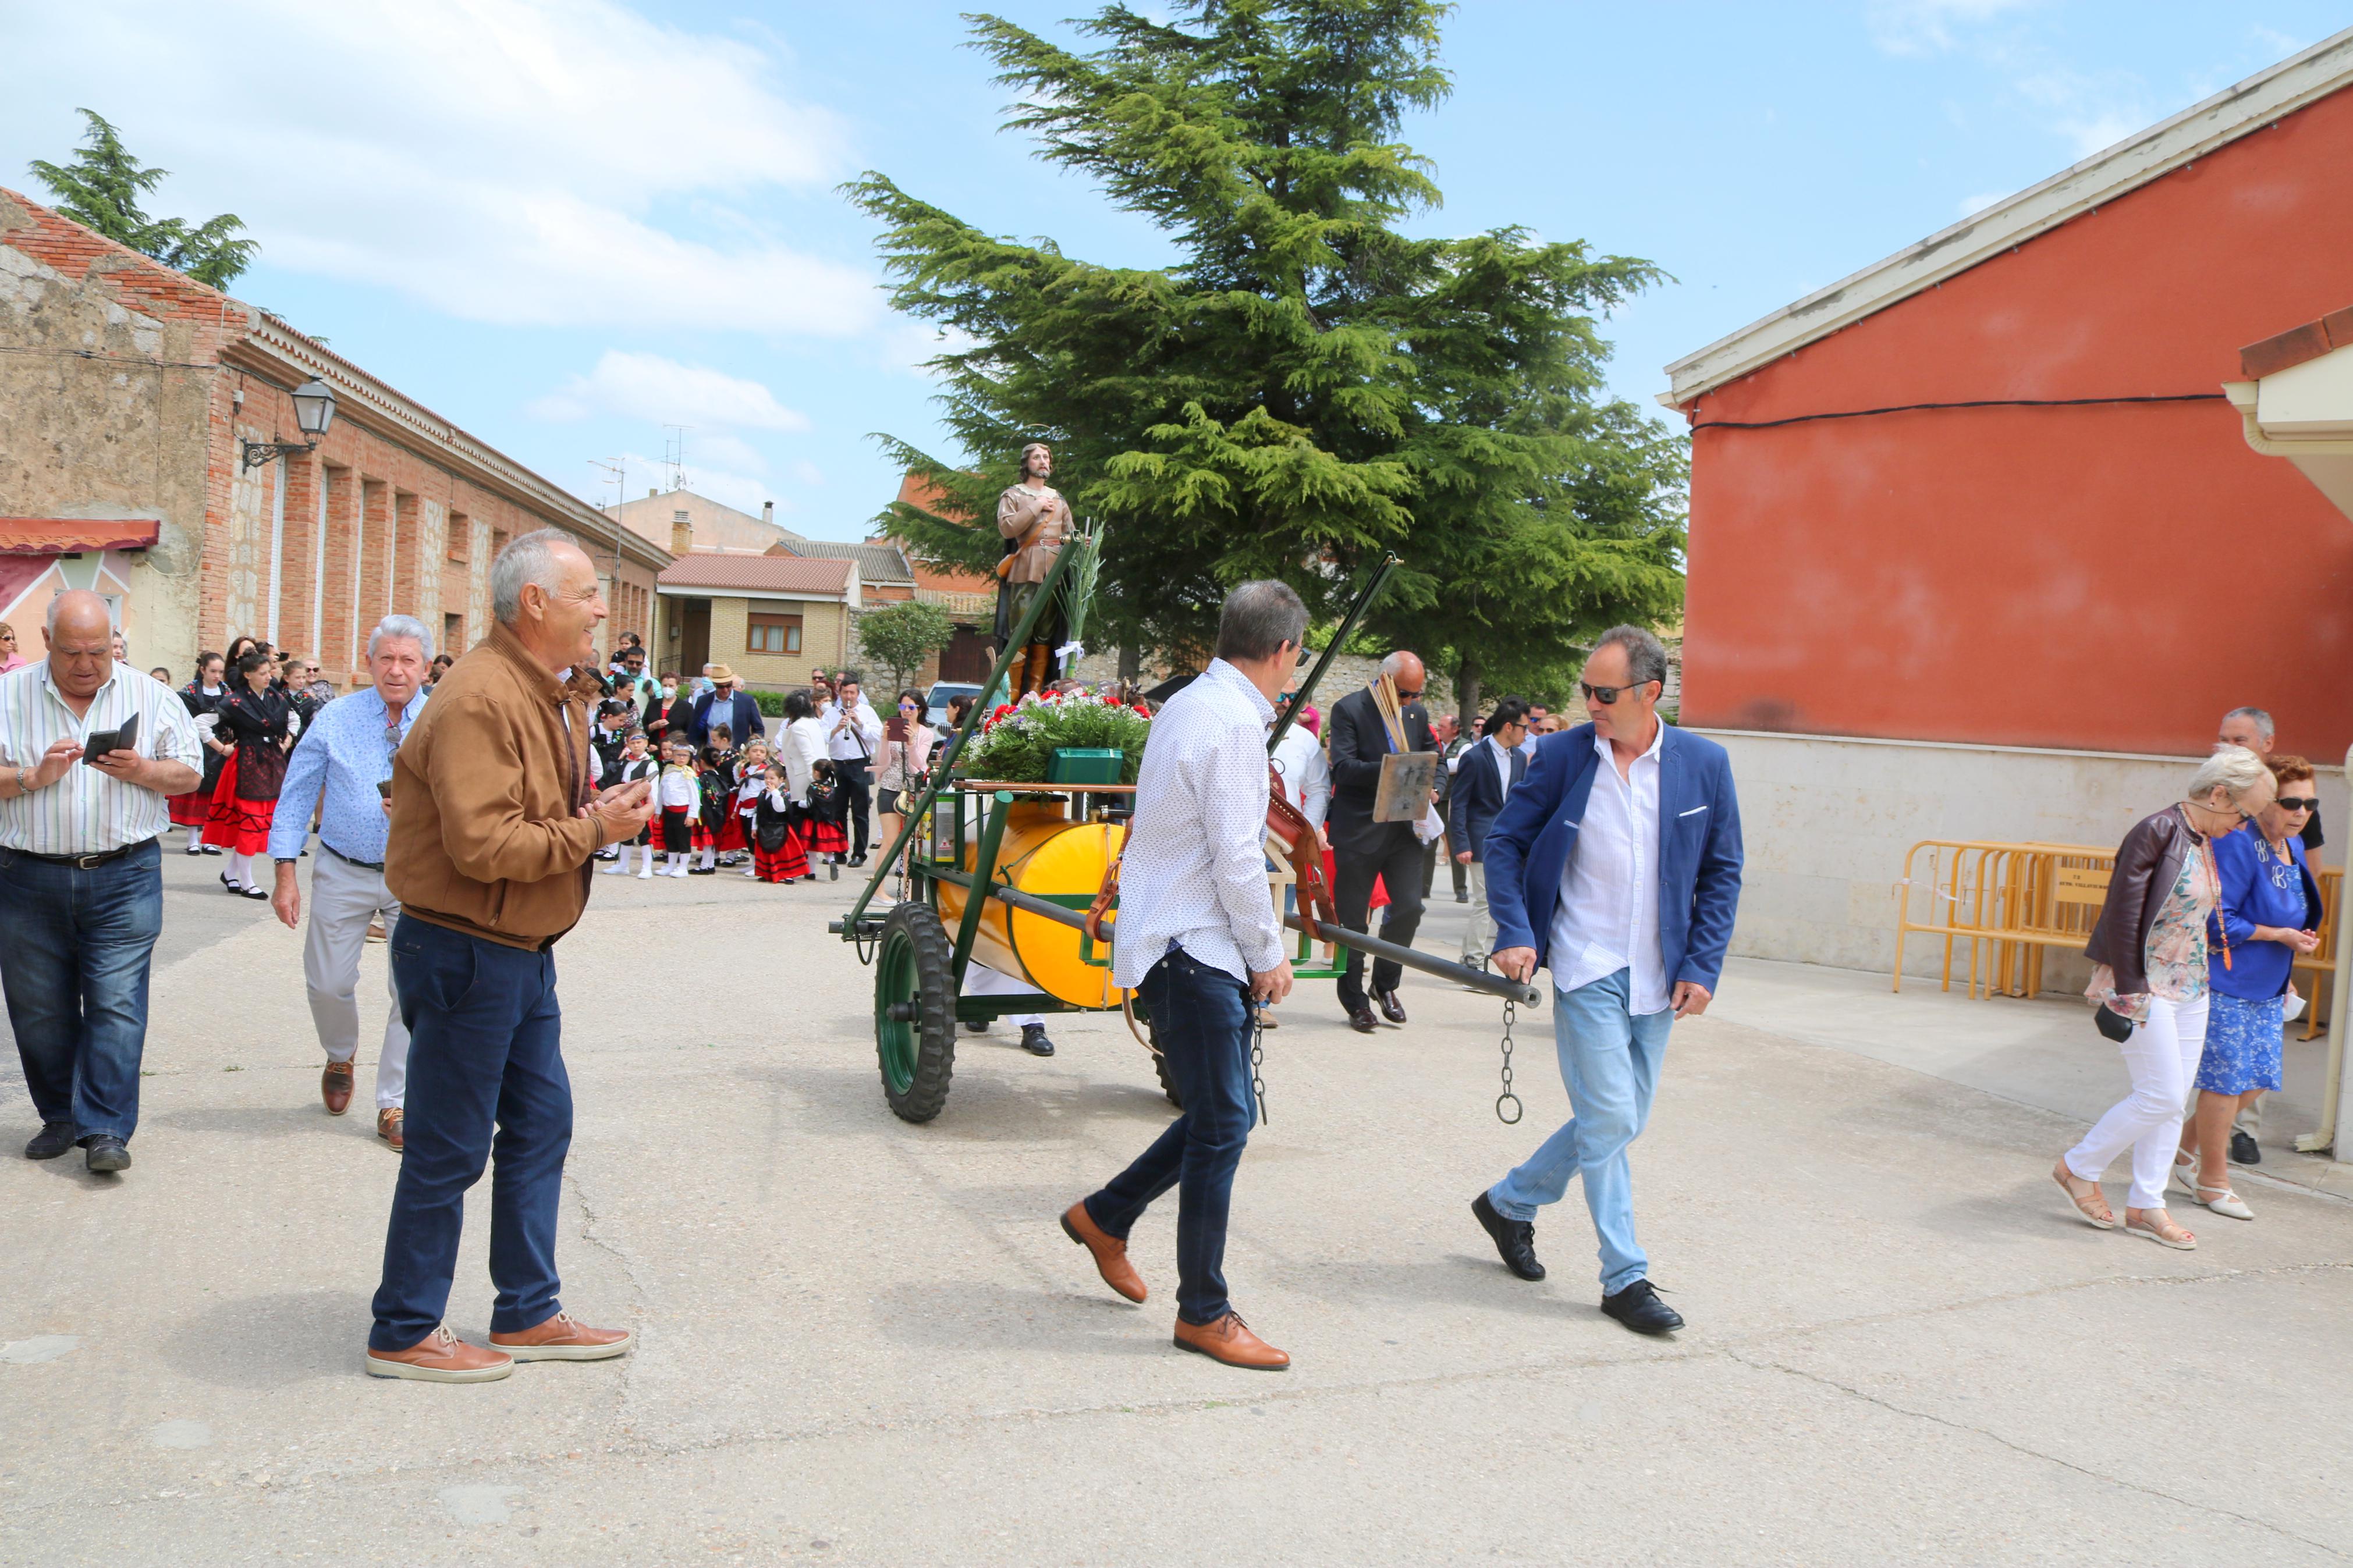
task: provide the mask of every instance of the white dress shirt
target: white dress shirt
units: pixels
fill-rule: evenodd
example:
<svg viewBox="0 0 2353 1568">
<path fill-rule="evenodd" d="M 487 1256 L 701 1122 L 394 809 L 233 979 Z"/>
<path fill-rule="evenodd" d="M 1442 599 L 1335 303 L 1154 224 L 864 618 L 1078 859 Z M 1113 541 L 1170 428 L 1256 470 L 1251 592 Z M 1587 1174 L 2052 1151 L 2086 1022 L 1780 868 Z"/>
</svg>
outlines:
<svg viewBox="0 0 2353 1568">
<path fill-rule="evenodd" d="M 1153 720 L 1141 767 L 1134 816 L 1124 848 L 1113 956 L 1113 983 L 1134 989 L 1175 943 L 1195 959 L 1247 983 L 1250 973 L 1275 969 L 1285 957 L 1267 875 L 1264 847 L 1269 785 L 1265 737 L 1272 705 L 1240 671 L 1220 658 L 1172 699 Z"/>
<path fill-rule="evenodd" d="M 1659 932 L 1660 764 L 1666 725 L 1659 723 L 1649 749 L 1634 760 L 1625 778 L 1620 776 L 1609 740 L 1595 734 L 1598 766 L 1577 840 L 1562 876 L 1561 894 L 1550 931 L 1549 963 L 1558 990 L 1571 991 L 1629 968 L 1629 1012 L 1636 1016 L 1658 1013 L 1671 1005 Z"/>
<path fill-rule="evenodd" d="M 1317 735 L 1294 721 L 1272 752 L 1272 762 L 1282 776 L 1288 798 L 1314 826 L 1321 829 L 1325 821 L 1332 792 L 1332 777 L 1328 760 Z"/>
<path fill-rule="evenodd" d="M 821 709 L 818 718 L 827 737 L 828 755 L 833 761 L 860 763 L 871 762 L 879 752 L 883 731 L 881 721 L 860 693 L 850 731 L 835 731 L 841 717 L 839 703 L 829 702 Z"/>
<path fill-rule="evenodd" d="M 178 693 L 130 666 L 116 661 L 82 718 L 77 718 L 51 680 L 46 658 L 0 676 L 0 767 L 35 769 L 53 742 L 69 738 L 84 742 L 91 733 L 117 729 L 135 712 L 140 721 L 135 751 L 150 758 L 183 763 L 203 773 L 202 752 L 194 725 Z M 77 761 L 56 784 L 0 802 L 0 847 L 37 855 L 74 856 L 102 853 L 154 838 L 169 826 L 168 797 L 142 786 L 125 783 Z"/>
</svg>

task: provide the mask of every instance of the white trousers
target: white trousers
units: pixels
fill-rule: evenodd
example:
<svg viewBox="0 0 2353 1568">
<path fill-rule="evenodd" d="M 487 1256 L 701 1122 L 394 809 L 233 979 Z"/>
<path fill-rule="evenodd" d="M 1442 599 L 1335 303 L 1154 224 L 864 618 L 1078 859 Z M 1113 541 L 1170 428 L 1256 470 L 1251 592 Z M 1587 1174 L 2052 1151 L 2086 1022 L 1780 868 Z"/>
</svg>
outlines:
<svg viewBox="0 0 2353 1568">
<path fill-rule="evenodd" d="M 1461 947 L 1461 962 L 1467 966 L 1484 969 L 1491 956 L 1495 927 L 1488 906 L 1482 861 L 1475 860 L 1460 867 L 1466 874 L 1469 911 Z"/>
<path fill-rule="evenodd" d="M 1039 994 L 1038 986 L 1006 974 L 976 961 L 970 961 L 967 967 L 963 994 L 970 995 L 1029 995 Z M 1007 1014 L 1002 1016 L 1018 1028 L 1043 1023 L 1043 1016 L 1035 1014 Z"/>
<path fill-rule="evenodd" d="M 388 930 L 398 919 L 399 906 L 387 891 L 382 874 L 353 864 L 323 848 L 313 858 L 304 960 L 306 987 L 318 1037 L 329 1061 L 350 1061 L 355 1058 L 360 1029 L 356 994 L 360 965 L 370 921 L 381 915 Z M 376 1077 L 376 1102 L 379 1110 L 403 1106 L 409 1039 L 395 993 L 385 1025 Z M 392 988 L 387 963 L 387 990 Z"/>
<path fill-rule="evenodd" d="M 2067 1168 L 2082 1180 L 2099 1182 L 2108 1165 L 2129 1147 L 2132 1152 L 2132 1181 L 2126 1203 L 2136 1209 L 2165 1208 L 2165 1189 L 2180 1134 L 2183 1103 L 2200 1059 L 2208 1012 L 2207 997 L 2181 1005 L 2151 995 L 2147 1018 L 2119 1047 L 2130 1078 L 2131 1092 L 2109 1110 L 2065 1158 Z"/>
</svg>

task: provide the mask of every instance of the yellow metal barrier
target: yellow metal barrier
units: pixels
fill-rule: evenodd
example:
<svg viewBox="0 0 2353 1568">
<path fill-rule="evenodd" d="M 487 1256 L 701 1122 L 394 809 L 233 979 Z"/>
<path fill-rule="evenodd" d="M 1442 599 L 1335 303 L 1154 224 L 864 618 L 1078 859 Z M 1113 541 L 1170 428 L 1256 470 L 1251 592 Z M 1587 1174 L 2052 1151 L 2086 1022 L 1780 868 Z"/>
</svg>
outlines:
<svg viewBox="0 0 2353 1568">
<path fill-rule="evenodd" d="M 2316 873 L 2323 899 L 2323 919 L 2318 930 L 2319 942 L 2313 953 L 2297 956 L 2292 966 L 2298 979 L 2305 982 L 2299 988 L 2306 997 L 2306 1027 L 2301 1038 L 2308 1041 L 2319 1036 L 2324 1020 L 2323 997 L 2333 1006 L 2336 998 L 2330 994 L 2335 969 L 2337 923 L 2342 902 L 2343 868 L 2322 868 Z"/>
</svg>

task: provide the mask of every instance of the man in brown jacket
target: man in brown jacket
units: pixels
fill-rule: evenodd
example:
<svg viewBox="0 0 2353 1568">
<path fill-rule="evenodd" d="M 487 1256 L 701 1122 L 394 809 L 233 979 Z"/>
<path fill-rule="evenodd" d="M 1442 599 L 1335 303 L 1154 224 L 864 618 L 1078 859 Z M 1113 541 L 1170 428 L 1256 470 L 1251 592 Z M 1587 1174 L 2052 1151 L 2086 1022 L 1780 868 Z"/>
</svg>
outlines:
<svg viewBox="0 0 2353 1568">
<path fill-rule="evenodd" d="M 582 916 L 596 850 L 638 835 L 653 809 L 644 781 L 591 798 L 596 775 L 589 765 L 595 630 L 608 614 L 591 560 L 568 535 L 551 528 L 512 541 L 491 570 L 494 630 L 442 678 L 396 756 L 385 879 L 403 911 L 390 944 L 395 983 L 410 1040 L 404 1158 L 392 1208 L 365 1366 L 369 1374 L 462 1384 L 504 1378 L 518 1360 L 596 1360 L 625 1353 L 632 1333 L 585 1327 L 561 1310 L 554 1256 L 561 1176 L 573 1123 L 552 947 Z M 458 1342 L 442 1323 L 453 1279 L 466 1192 L 480 1178 L 496 1142 L 489 1268 L 497 1289 L 488 1349 Z"/>
</svg>

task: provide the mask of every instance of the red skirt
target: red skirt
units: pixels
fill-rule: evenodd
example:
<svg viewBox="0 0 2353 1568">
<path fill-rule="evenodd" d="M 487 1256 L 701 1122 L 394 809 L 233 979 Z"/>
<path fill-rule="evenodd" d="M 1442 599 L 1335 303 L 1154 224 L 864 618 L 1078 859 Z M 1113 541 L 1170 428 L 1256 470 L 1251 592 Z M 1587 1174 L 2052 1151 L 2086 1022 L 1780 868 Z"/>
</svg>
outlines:
<svg viewBox="0 0 2353 1568">
<path fill-rule="evenodd" d="M 807 877 L 810 873 L 805 847 L 797 833 L 788 831 L 781 846 L 772 852 L 754 842 L 752 847 L 753 867 L 758 880 L 768 883 L 784 883 Z"/>
<path fill-rule="evenodd" d="M 1387 906 L 1390 900 L 1382 879 L 1377 876 L 1368 902 L 1368 910 L 1377 910 Z M 1336 889 L 1336 868 L 1334 851 L 1327 847 L 1322 851 L 1324 869 L 1326 886 Z"/>
<path fill-rule="evenodd" d="M 236 793 L 239 757 L 233 753 L 225 761 L 218 784 L 214 791 L 202 838 L 203 842 L 219 847 L 234 855 L 266 856 L 277 800 L 249 801 L 239 798 Z"/>
<path fill-rule="evenodd" d="M 722 853 L 739 852 L 748 847 L 740 816 L 731 811 L 723 816 L 715 835 L 712 846 Z"/>
<path fill-rule="evenodd" d="M 200 789 L 168 798 L 169 819 L 174 826 L 203 828 L 209 823 L 213 807 L 213 794 Z"/>
<path fill-rule="evenodd" d="M 849 838 L 842 824 L 814 817 L 809 822 L 808 852 L 822 854 L 846 854 L 849 849 Z"/>
</svg>

